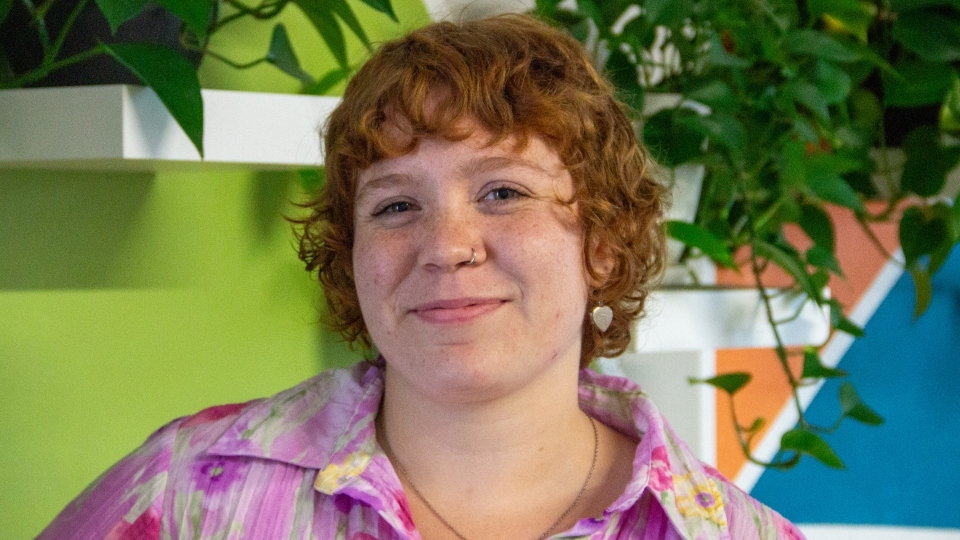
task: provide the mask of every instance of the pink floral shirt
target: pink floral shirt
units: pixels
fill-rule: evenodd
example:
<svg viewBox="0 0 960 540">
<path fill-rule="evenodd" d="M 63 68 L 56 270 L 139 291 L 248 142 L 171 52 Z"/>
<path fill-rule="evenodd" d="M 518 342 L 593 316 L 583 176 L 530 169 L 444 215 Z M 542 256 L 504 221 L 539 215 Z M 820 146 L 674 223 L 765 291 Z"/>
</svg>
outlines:
<svg viewBox="0 0 960 540">
<path fill-rule="evenodd" d="M 391 464 L 376 443 L 374 422 L 383 392 L 383 371 L 376 364 L 364 362 L 349 370 L 330 370 L 268 399 L 210 408 L 190 417 L 178 419 L 157 431 L 140 447 L 105 473 L 67 506 L 40 535 L 39 540 L 324 540 L 419 539 L 402 488 Z M 596 419 L 640 441 L 633 465 L 633 478 L 622 495 L 601 516 L 580 520 L 574 527 L 552 538 L 666 540 L 798 540 L 803 538 L 794 526 L 732 485 L 715 470 L 699 462 L 669 428 L 650 400 L 629 380 L 582 371 L 579 388 L 581 408 Z"/>
</svg>

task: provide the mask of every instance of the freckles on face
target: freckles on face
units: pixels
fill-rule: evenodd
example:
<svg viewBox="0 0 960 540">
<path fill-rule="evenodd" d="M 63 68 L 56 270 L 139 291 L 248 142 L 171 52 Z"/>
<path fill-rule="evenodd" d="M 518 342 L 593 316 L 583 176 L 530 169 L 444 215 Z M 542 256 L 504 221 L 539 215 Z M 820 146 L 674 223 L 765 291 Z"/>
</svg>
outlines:
<svg viewBox="0 0 960 540">
<path fill-rule="evenodd" d="M 511 139 L 492 145 L 481 133 L 462 141 L 425 138 L 411 154 L 379 161 L 358 174 L 353 259 L 356 288 L 364 321 L 375 346 L 396 369 L 408 369 L 411 380 L 422 376 L 426 382 L 442 375 L 421 372 L 427 364 L 448 366 L 448 382 L 456 371 L 465 379 L 478 380 L 528 376 L 559 358 L 579 366 L 579 342 L 587 295 L 587 279 L 583 263 L 583 240 L 576 205 L 565 203 L 574 195 L 573 180 L 556 153 L 539 138 L 531 137 L 527 146 L 519 150 Z"/>
</svg>

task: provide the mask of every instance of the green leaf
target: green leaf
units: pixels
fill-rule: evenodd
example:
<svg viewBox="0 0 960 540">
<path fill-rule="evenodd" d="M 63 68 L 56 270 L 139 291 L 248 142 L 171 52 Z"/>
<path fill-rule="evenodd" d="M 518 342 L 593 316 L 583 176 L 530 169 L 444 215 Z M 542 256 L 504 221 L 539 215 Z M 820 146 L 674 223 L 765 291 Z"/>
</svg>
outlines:
<svg viewBox="0 0 960 540">
<path fill-rule="evenodd" d="M 13 4 L 13 0 L 0 0 L 0 24 L 4 21 L 8 15 L 11 9 Z"/>
<path fill-rule="evenodd" d="M 687 116 L 684 120 L 695 130 L 711 140 L 723 145 L 735 152 L 741 152 L 746 145 L 748 137 L 746 129 L 734 115 L 723 113 L 715 112 L 707 116 L 697 115 Z"/>
<path fill-rule="evenodd" d="M 955 136 L 960 135 L 960 77 L 956 72 L 953 77 L 953 84 L 945 99 L 941 109 L 940 120 L 940 126 L 942 130 Z"/>
<path fill-rule="evenodd" d="M 946 63 L 911 62 L 896 65 L 896 76 L 888 73 L 883 76 L 884 101 L 888 106 L 905 107 L 914 107 L 941 103 L 953 86 L 955 76 L 952 66 Z"/>
<path fill-rule="evenodd" d="M 954 232 L 952 210 L 948 205 L 943 202 L 938 202 L 929 207 L 929 213 L 936 220 L 942 223 L 946 232 L 936 247 L 932 250 L 928 266 L 929 273 L 933 276 L 946 261 L 950 254 L 957 240 L 957 236 Z"/>
<path fill-rule="evenodd" d="M 816 378 L 833 378 L 844 377 L 848 375 L 846 371 L 840 369 L 832 368 L 823 365 L 822 361 L 815 347 L 806 347 L 804 353 L 804 363 L 801 378 L 805 379 Z"/>
<path fill-rule="evenodd" d="M 830 116 L 829 109 L 829 103 L 825 96 L 821 93 L 818 87 L 808 81 L 802 80 L 798 80 L 785 86 L 784 90 L 793 100 L 809 109 L 818 116 L 821 120 L 829 120 Z"/>
<path fill-rule="evenodd" d="M 622 50 L 616 49 L 611 52 L 606 65 L 606 69 L 609 79 L 616 87 L 622 91 L 630 93 L 635 92 L 639 90 L 639 83 L 637 67 Z"/>
<path fill-rule="evenodd" d="M 385 14 L 395 22 L 400 23 L 395 13 L 390 0 L 361 0 L 363 3 L 377 11 Z"/>
<path fill-rule="evenodd" d="M 759 256 L 768 259 L 791 275 L 804 292 L 812 299 L 818 303 L 821 301 L 821 292 L 805 269 L 804 262 L 794 255 L 790 254 L 778 247 L 762 240 L 755 240 L 753 244 L 753 250 Z"/>
<path fill-rule="evenodd" d="M 368 50 L 372 50 L 370 42 L 363 28 L 349 4 L 344 0 L 326 0 L 329 4 L 332 10 L 351 30 L 360 40 Z"/>
<path fill-rule="evenodd" d="M 724 243 L 716 236 L 696 224 L 680 221 L 666 221 L 666 231 L 669 236 L 684 243 L 688 246 L 698 249 L 717 263 L 730 268 L 736 267 L 731 254 Z"/>
<path fill-rule="evenodd" d="M 206 38 L 213 8 L 213 0 L 153 0 L 181 19 L 189 30 L 201 40 Z"/>
<path fill-rule="evenodd" d="M 755 433 L 759 431 L 765 424 L 765 419 L 762 417 L 756 417 L 749 427 L 748 427 L 743 430 L 747 433 Z"/>
<path fill-rule="evenodd" d="M 806 260 L 809 265 L 820 268 L 824 268 L 831 271 L 836 274 L 842 276 L 843 272 L 838 261 L 832 252 L 819 245 L 815 245 L 806 252 Z"/>
<path fill-rule="evenodd" d="M 803 428 L 794 428 L 784 434 L 781 438 L 781 450 L 793 451 L 811 456 L 828 466 L 837 469 L 842 469 L 846 467 L 826 441 L 816 434 Z"/>
<path fill-rule="evenodd" d="M 651 24 L 658 25 L 663 25 L 669 27 L 674 27 L 690 17 L 693 13 L 693 3 L 689 0 L 647 0 L 641 4 L 645 12 L 646 18 Z"/>
<path fill-rule="evenodd" d="M 946 228 L 941 220 L 929 220 L 921 207 L 915 207 L 906 208 L 901 216 L 899 224 L 899 237 L 905 260 L 905 265 L 912 268 L 919 258 L 932 252 L 948 232 L 944 230 L 938 230 L 938 228 Z"/>
<path fill-rule="evenodd" d="M 953 234 L 954 238 L 960 238 L 960 193 L 958 193 L 954 200 L 952 204 L 951 215 L 951 223 L 953 230 Z"/>
<path fill-rule="evenodd" d="M 592 0 L 581 0 L 577 3 L 577 7 L 580 12 L 585 15 L 595 23 L 598 28 L 605 28 L 609 26 L 604 19 L 602 12 L 598 6 L 597 3 Z"/>
<path fill-rule="evenodd" d="M 300 80 L 305 85 L 311 85 L 314 81 L 313 77 L 309 74 L 303 71 L 293 49 L 284 26 L 282 23 L 278 23 L 274 28 L 272 33 L 269 50 L 266 56 L 267 61 L 289 75 Z"/>
<path fill-rule="evenodd" d="M 733 372 L 719 375 L 708 379 L 702 379 L 692 378 L 688 379 L 691 384 L 695 384 L 699 383 L 711 385 L 723 391 L 732 396 L 749 383 L 752 377 L 751 374 L 743 372 Z"/>
<path fill-rule="evenodd" d="M 350 71 L 339 68 L 334 68 L 312 83 L 304 87 L 301 93 L 311 95 L 325 95 L 335 86 L 348 78 Z"/>
<path fill-rule="evenodd" d="M 810 204 L 806 204 L 801 207 L 801 213 L 799 224 L 802 229 L 815 244 L 833 253 L 835 246 L 835 236 L 832 219 L 821 207 Z"/>
<path fill-rule="evenodd" d="M 804 184 L 806 175 L 805 164 L 805 157 L 804 143 L 798 140 L 787 140 L 783 145 L 778 163 L 780 168 L 780 179 L 783 187 L 789 190 L 795 190 Z"/>
<path fill-rule="evenodd" d="M 655 114 L 646 120 L 643 126 L 643 136 L 645 144 L 651 151 L 659 163 L 669 168 L 697 158 L 703 154 L 702 147 L 703 136 L 690 122 L 684 121 L 684 117 L 698 114 L 688 110 L 677 110 L 666 109 Z"/>
<path fill-rule="evenodd" d="M 836 104 L 841 103 L 846 100 L 849 95 L 852 85 L 850 77 L 846 72 L 830 62 L 821 60 L 817 64 L 815 74 L 816 87 L 828 104 Z"/>
<path fill-rule="evenodd" d="M 710 46 L 708 50 L 707 58 L 709 65 L 716 66 L 744 69 L 750 67 L 751 63 L 743 58 L 727 52 L 720 41 L 718 35 L 714 34 L 711 38 Z"/>
<path fill-rule="evenodd" d="M 865 404 L 860 397 L 851 383 L 846 382 L 841 385 L 839 392 L 839 399 L 843 415 L 847 417 L 868 425 L 873 425 L 875 426 L 884 424 L 884 419 Z"/>
<path fill-rule="evenodd" d="M 866 334 L 863 329 L 845 317 L 843 313 L 842 306 L 837 299 L 830 299 L 828 302 L 830 307 L 831 325 L 836 329 L 844 332 L 854 337 L 862 337 Z"/>
<path fill-rule="evenodd" d="M 302 10 L 328 47 L 343 70 L 349 68 L 344 37 L 343 33 L 329 5 L 321 0 L 292 0 Z"/>
<path fill-rule="evenodd" d="M 873 4 L 856 0 L 812 0 L 807 4 L 812 14 L 828 16 L 841 25 L 848 32 L 864 42 L 867 42 L 867 31 L 877 12 L 877 8 Z"/>
<path fill-rule="evenodd" d="M 143 9 L 148 0 L 96 0 L 96 3 L 102 13 L 107 20 L 113 34 L 119 26 L 136 15 Z"/>
<path fill-rule="evenodd" d="M 136 43 L 134 44 L 101 44 L 104 49 L 118 61 L 127 67 L 148 86 L 154 90 L 161 101 L 203 157 L 203 104 L 198 77 L 193 65 L 184 57 L 175 51 L 159 45 Z"/>
<path fill-rule="evenodd" d="M 899 13 L 892 31 L 893 37 L 922 58 L 930 62 L 951 62 L 960 60 L 960 11 L 932 7 L 910 11 L 905 13 Z"/>
<path fill-rule="evenodd" d="M 928 308 L 932 299 L 932 280 L 928 271 L 915 264 L 909 268 L 915 287 L 915 302 L 914 319 L 920 317 Z"/>
<path fill-rule="evenodd" d="M 712 80 L 686 94 L 690 100 L 701 103 L 709 107 L 714 111 L 729 111 L 737 106 L 737 99 L 730 87 L 722 81 L 716 80 Z"/>
<path fill-rule="evenodd" d="M 858 213 L 862 213 L 866 211 L 863 201 L 859 198 L 855 191 L 842 177 L 837 174 L 815 174 L 807 177 L 807 184 L 816 196 L 825 201 L 831 202 L 851 209 Z"/>
<path fill-rule="evenodd" d="M 848 63 L 863 60 L 861 56 L 825 33 L 814 30 L 795 30 L 786 36 L 784 44 L 787 51 L 796 54 L 803 54 L 843 63 Z"/>
<path fill-rule="evenodd" d="M 960 155 L 956 148 L 943 148 L 940 144 L 940 134 L 935 127 L 927 125 L 911 131 L 904 140 L 903 147 L 906 157 L 900 183 L 903 190 L 915 193 L 922 197 L 929 197 L 938 194 L 943 188 L 946 181 L 947 173 L 955 166 Z"/>
</svg>

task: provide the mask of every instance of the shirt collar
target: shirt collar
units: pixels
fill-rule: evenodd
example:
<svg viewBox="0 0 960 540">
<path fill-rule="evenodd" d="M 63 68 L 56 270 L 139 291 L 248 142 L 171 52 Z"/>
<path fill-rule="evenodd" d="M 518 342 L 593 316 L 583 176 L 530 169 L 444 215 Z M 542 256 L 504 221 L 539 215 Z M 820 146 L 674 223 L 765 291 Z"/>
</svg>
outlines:
<svg viewBox="0 0 960 540">
<path fill-rule="evenodd" d="M 380 368 L 370 362 L 361 362 L 349 370 L 328 370 L 292 388 L 264 400 L 252 403 L 208 450 L 208 454 L 227 456 L 244 456 L 269 459 L 311 469 L 324 469 L 333 463 L 345 463 L 357 453 L 372 453 L 375 443 L 375 429 L 373 424 L 383 391 L 383 380 Z"/>
<path fill-rule="evenodd" d="M 246 456 L 275 460 L 318 471 L 315 482 L 316 490 L 330 495 L 344 493 L 380 507 L 387 505 L 399 521 L 395 526 L 409 527 L 409 517 L 395 495 L 401 488 L 387 459 L 377 445 L 374 424 L 383 392 L 382 364 L 361 362 L 349 370 L 329 370 L 295 387 L 246 408 L 227 430 L 208 450 L 209 455 Z M 641 440 L 633 464 L 633 478 L 622 495 L 607 510 L 608 514 L 627 511 L 637 503 L 644 491 L 651 492 L 684 538 L 703 540 L 729 540 L 729 532 L 717 474 L 700 463 L 666 424 L 655 406 L 636 384 L 626 379 L 583 370 L 580 375 L 579 397 L 581 408 L 591 416 L 626 435 Z"/>
</svg>

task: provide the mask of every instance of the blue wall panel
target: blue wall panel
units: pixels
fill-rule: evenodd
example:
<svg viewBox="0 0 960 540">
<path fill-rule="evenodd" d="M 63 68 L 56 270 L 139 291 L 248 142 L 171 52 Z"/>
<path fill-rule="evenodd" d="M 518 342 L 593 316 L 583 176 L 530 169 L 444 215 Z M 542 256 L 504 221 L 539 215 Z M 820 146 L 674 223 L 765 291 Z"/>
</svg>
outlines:
<svg viewBox="0 0 960 540">
<path fill-rule="evenodd" d="M 835 434 L 825 437 L 848 466 L 846 470 L 832 470 L 807 457 L 797 468 L 787 472 L 765 471 L 751 493 L 795 522 L 869 524 L 960 528 L 960 333 L 960 250 L 956 250 L 934 280 L 934 299 L 927 313 L 914 322 L 912 318 L 914 288 L 908 273 L 903 275 L 865 327 L 866 336 L 854 343 L 838 366 L 849 371 L 860 396 L 887 420 L 885 425 L 875 429 L 847 420 Z M 840 382 L 826 383 L 808 409 L 811 419 L 830 424 L 840 411 L 836 398 Z"/>
</svg>

